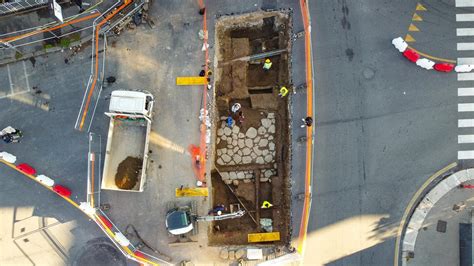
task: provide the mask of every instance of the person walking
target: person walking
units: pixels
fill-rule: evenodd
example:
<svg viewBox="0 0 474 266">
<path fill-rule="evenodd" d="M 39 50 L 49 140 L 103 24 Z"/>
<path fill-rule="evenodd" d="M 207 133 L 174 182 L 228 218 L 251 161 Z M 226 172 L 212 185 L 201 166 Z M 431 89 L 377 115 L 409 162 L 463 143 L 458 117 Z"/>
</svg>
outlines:
<svg viewBox="0 0 474 266">
<path fill-rule="evenodd" d="M 263 68 L 265 71 L 269 71 L 272 65 L 272 64 L 271 60 L 267 58 L 264 63 Z"/>
<path fill-rule="evenodd" d="M 287 88 L 284 86 L 283 85 L 280 89 L 279 94 L 278 94 L 281 98 L 285 97 L 288 93 L 289 92 Z"/>
<path fill-rule="evenodd" d="M 311 117 L 307 117 L 302 119 L 303 123 L 301 126 L 301 128 L 307 127 L 311 127 L 313 122 L 313 119 Z"/>
</svg>

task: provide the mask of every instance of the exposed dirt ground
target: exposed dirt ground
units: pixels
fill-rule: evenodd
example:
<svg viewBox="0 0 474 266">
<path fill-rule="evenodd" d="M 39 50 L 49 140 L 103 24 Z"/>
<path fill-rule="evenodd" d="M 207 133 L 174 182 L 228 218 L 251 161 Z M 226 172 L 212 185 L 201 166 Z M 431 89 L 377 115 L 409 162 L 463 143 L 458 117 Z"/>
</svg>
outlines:
<svg viewBox="0 0 474 266">
<path fill-rule="evenodd" d="M 142 159 L 129 156 L 123 161 L 118 165 L 117 172 L 115 176 L 115 182 L 117 186 L 122 189 L 132 189 L 137 183 L 139 178 L 140 170 L 142 167 L 142 163 L 143 163 Z"/>
<path fill-rule="evenodd" d="M 216 124 L 219 129 L 217 133 L 215 165 L 217 169 L 212 170 L 212 196 L 214 205 L 224 204 L 228 213 L 231 204 L 240 204 L 240 208 L 248 211 L 246 215 L 239 219 L 233 219 L 214 222 L 209 233 L 209 245 L 246 245 L 248 233 L 266 232 L 260 225 L 260 219 L 265 218 L 273 219 L 273 232 L 280 232 L 281 240 L 277 243 L 286 244 L 289 240 L 290 213 L 289 180 L 288 95 L 283 98 L 278 96 L 280 86 L 291 87 L 289 83 L 289 63 L 288 52 L 290 48 L 289 38 L 290 34 L 289 14 L 279 12 L 259 12 L 240 16 L 221 18 L 216 26 L 216 55 L 218 63 L 216 71 L 216 108 L 218 120 Z M 248 147 L 254 148 L 257 153 L 273 154 L 272 160 L 240 161 L 240 157 L 245 158 L 246 152 L 240 153 Z M 266 57 L 247 58 L 252 55 L 279 50 L 289 49 L 276 55 L 269 56 L 273 64 L 269 71 L 263 70 L 263 63 Z M 245 117 L 241 123 L 230 110 L 233 103 L 239 103 Z M 230 128 L 239 138 L 226 136 L 225 131 L 230 131 L 225 124 L 225 120 L 229 115 L 237 121 Z M 258 145 L 259 139 L 268 139 L 273 145 L 268 151 Z M 273 130 L 262 129 L 265 120 L 272 120 Z M 259 129 L 257 140 L 253 141 L 249 129 Z M 261 209 L 262 201 L 269 201 L 274 206 L 268 209 Z M 224 162 L 229 158 L 233 159 L 228 163 Z M 244 172 L 239 178 L 234 176 Z M 237 158 L 231 156 L 238 153 Z M 245 141 L 246 146 L 240 145 Z M 267 130 L 270 134 L 263 134 Z M 270 170 L 271 176 L 266 173 Z"/>
</svg>

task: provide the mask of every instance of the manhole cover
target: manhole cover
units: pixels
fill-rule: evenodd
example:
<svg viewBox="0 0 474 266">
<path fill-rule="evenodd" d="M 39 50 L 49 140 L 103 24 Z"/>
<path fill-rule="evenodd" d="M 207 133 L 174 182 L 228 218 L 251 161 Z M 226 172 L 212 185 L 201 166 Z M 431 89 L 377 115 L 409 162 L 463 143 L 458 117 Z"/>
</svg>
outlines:
<svg viewBox="0 0 474 266">
<path fill-rule="evenodd" d="M 90 265 L 113 266 L 117 265 L 118 266 L 122 265 L 125 266 L 126 264 L 126 259 L 114 245 L 106 238 L 98 238 L 87 242 L 83 248 L 79 252 L 72 264 L 74 266 Z"/>
<path fill-rule="evenodd" d="M 447 226 L 447 222 L 442 220 L 438 220 L 436 229 L 438 232 L 445 233 L 446 231 Z"/>
</svg>

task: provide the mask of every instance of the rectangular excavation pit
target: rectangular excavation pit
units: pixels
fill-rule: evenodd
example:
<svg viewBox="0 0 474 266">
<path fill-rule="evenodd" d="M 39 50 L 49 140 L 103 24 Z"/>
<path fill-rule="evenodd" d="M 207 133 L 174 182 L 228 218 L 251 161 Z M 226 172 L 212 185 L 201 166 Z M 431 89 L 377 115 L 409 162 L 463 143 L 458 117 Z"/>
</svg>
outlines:
<svg viewBox="0 0 474 266">
<path fill-rule="evenodd" d="M 214 168 L 211 175 L 212 187 L 212 205 L 224 204 L 228 213 L 232 204 L 241 204 L 248 213 L 241 218 L 213 222 L 209 234 L 209 245 L 215 246 L 226 245 L 248 245 L 248 234 L 265 232 L 261 225 L 261 219 L 272 219 L 272 232 L 280 232 L 281 240 L 276 244 L 287 244 L 290 239 L 289 230 L 290 221 L 289 162 L 288 97 L 282 98 L 278 97 L 278 88 L 284 85 L 289 87 L 289 65 L 290 37 L 289 14 L 282 12 L 257 12 L 239 16 L 220 17 L 216 25 L 216 58 L 217 66 L 215 70 L 216 106 L 215 137 Z M 271 56 L 272 66 L 268 72 L 263 69 L 264 58 L 256 58 L 252 55 L 279 50 L 283 51 Z M 244 118 L 240 120 L 238 114 L 232 114 L 231 107 L 235 103 L 240 103 Z M 230 114 L 236 122 L 229 127 L 225 121 Z M 263 201 L 268 201 L 274 206 L 267 209 L 261 208 Z"/>
</svg>

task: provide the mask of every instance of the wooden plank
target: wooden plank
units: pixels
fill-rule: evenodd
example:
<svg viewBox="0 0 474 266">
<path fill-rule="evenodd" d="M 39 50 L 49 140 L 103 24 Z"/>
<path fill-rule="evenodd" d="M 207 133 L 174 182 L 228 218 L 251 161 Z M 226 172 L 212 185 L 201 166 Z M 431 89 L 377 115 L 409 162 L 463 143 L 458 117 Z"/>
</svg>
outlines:
<svg viewBox="0 0 474 266">
<path fill-rule="evenodd" d="M 199 187 L 195 188 L 176 188 L 175 193 L 176 197 L 191 197 L 202 196 L 207 197 L 208 195 L 208 188 L 204 188 Z"/>
<path fill-rule="evenodd" d="M 176 85 L 182 86 L 189 85 L 203 85 L 207 84 L 207 82 L 206 77 L 202 77 L 199 76 L 195 77 L 176 77 Z"/>
<path fill-rule="evenodd" d="M 264 242 L 279 241 L 280 239 L 280 232 L 271 232 L 269 233 L 254 233 L 248 234 L 248 242 L 251 243 Z"/>
</svg>

